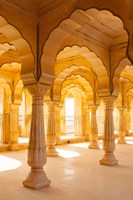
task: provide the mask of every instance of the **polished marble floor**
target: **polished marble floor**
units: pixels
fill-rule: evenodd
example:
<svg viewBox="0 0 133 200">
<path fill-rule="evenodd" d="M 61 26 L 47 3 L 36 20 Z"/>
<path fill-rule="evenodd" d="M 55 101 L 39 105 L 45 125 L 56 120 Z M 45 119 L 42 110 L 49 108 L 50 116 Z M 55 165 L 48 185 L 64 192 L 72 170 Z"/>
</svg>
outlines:
<svg viewBox="0 0 133 200">
<path fill-rule="evenodd" d="M 108 200 L 133 200 L 133 138 L 128 136 L 127 140 L 128 144 L 122 144 L 124 145 L 117 144 L 115 154 L 119 164 L 117 167 L 108 167 L 99 165 L 99 159 L 101 159 L 104 153 L 102 149 L 96 150 L 92 150 L 88 149 L 88 143 L 81 143 L 75 144 L 61 145 L 57 146 L 57 150 L 59 151 L 60 157 L 49 157 L 45 166 L 45 170 L 49 179 L 51 179 L 51 186 L 37 191 L 33 190 L 23 187 L 22 182 L 26 177 L 30 169 L 27 164 L 27 151 L 25 150 L 14 152 L 6 152 L 0 153 L 0 199 L 3 200 L 46 200 L 103 200 L 107 199 Z M 100 147 L 102 147 L 100 140 Z"/>
</svg>

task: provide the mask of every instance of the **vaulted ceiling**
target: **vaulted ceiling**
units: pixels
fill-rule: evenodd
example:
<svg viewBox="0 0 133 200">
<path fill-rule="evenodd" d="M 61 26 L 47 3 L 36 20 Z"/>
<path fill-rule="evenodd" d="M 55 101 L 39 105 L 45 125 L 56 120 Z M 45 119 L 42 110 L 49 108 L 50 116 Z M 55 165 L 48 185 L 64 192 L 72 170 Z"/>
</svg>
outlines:
<svg viewBox="0 0 133 200">
<path fill-rule="evenodd" d="M 54 79 L 53 91 L 53 97 L 60 99 L 61 91 L 65 88 L 69 89 L 68 83 L 74 88 L 75 83 L 75 88 L 79 85 L 85 86 L 84 92 L 88 95 L 92 93 L 91 97 L 94 97 L 94 93 L 102 95 L 118 95 L 121 82 L 132 82 L 132 65 L 127 56 L 128 48 L 129 36 L 125 24 L 125 22 L 128 18 L 124 10 L 124 4 L 128 7 L 125 0 L 120 8 L 120 2 L 111 1 L 106 3 L 107 8 L 111 9 L 105 9 L 103 5 L 104 0 L 99 1 L 95 0 L 89 2 L 84 0 L 55 0 L 19 0 L 2 0 L 0 10 L 3 14 L 0 18 L 0 59 L 1 73 L 10 74 L 20 74 L 25 84 L 33 83 L 39 80 L 40 81 L 51 86 Z M 6 5 L 9 11 L 5 13 L 4 9 L 6 10 Z M 94 6 L 98 4 L 98 8 Z M 123 15 L 120 14 L 120 9 Z M 10 22 L 8 22 L 8 16 Z M 4 14 L 6 18 L 3 17 Z"/>
</svg>

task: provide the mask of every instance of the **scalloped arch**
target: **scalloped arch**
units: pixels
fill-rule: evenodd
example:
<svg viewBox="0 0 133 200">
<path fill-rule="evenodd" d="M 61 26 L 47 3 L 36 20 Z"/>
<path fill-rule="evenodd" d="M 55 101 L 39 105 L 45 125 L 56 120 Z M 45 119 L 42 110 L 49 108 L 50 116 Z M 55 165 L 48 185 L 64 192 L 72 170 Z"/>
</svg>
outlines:
<svg viewBox="0 0 133 200">
<path fill-rule="evenodd" d="M 81 87 L 83 91 L 84 90 L 87 96 L 88 100 L 91 100 L 92 102 L 93 98 L 93 90 L 90 84 L 85 78 L 80 75 L 72 75 L 68 77 L 67 77 L 65 81 L 64 81 L 62 85 L 56 85 L 54 88 L 54 99 L 58 100 L 58 102 L 61 97 L 62 91 L 66 86 L 72 85 L 71 84 L 75 85 L 79 85 L 80 89 Z"/>
<path fill-rule="evenodd" d="M 7 22 L 7 21 L 4 17 L 0 15 L 0 33 L 1 33 L 7 38 L 7 42 L 13 45 L 18 53 L 20 60 L 20 61 L 22 65 L 21 74 L 31 73 L 32 72 L 33 74 L 34 68 L 34 56 L 31 48 L 29 44 L 26 40 L 17 29 L 17 28 Z"/>
<path fill-rule="evenodd" d="M 65 98 L 67 97 L 65 96 L 69 96 L 69 94 L 73 95 L 73 97 L 78 95 L 82 96 L 82 98 L 86 99 L 87 98 L 86 94 L 84 90 L 82 90 L 81 86 L 77 84 L 78 85 L 73 84 L 69 84 L 71 85 L 67 85 L 64 89 L 63 87 L 61 98 L 60 103 L 63 103 Z"/>
<path fill-rule="evenodd" d="M 70 17 L 62 21 L 57 28 L 56 28 L 52 31 L 44 45 L 43 51 L 41 59 L 41 64 L 43 73 L 54 75 L 55 75 L 54 69 L 54 65 L 56 57 L 60 50 L 64 42 L 77 30 L 84 26 L 88 21 L 93 24 L 96 23 L 96 19 L 97 19 L 102 23 L 105 19 L 105 14 L 109 21 L 113 18 L 114 22 L 118 22 L 117 23 L 122 30 L 126 32 L 124 29 L 123 24 L 120 18 L 116 16 L 113 15 L 110 11 L 104 10 L 99 10 L 95 8 L 92 8 L 85 11 L 78 9 L 77 9 L 72 13 Z M 95 14 L 94 19 L 91 17 L 94 13 Z M 118 27 L 119 26 L 116 26 L 116 30 Z M 114 24 L 111 25 L 114 26 Z M 45 67 L 46 65 L 47 67 L 47 68 Z"/>
<path fill-rule="evenodd" d="M 123 58 L 119 63 L 119 64 L 115 69 L 113 79 L 113 84 L 115 87 L 114 88 L 114 92 L 113 93 L 117 95 L 119 92 L 119 81 L 122 70 L 127 66 L 125 65 L 131 65 L 131 63 L 128 58 Z"/>
</svg>

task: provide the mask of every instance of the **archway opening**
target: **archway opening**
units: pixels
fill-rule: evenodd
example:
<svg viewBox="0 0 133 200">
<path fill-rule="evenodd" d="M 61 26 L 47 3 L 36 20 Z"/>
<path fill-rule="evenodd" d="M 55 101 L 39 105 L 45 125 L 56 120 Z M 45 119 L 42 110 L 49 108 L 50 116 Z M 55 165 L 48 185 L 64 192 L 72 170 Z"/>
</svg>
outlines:
<svg viewBox="0 0 133 200">
<path fill-rule="evenodd" d="M 74 98 L 66 98 L 65 101 L 65 122 L 66 134 L 74 134 L 74 125 L 75 111 L 74 106 L 75 108 L 75 102 Z"/>
</svg>

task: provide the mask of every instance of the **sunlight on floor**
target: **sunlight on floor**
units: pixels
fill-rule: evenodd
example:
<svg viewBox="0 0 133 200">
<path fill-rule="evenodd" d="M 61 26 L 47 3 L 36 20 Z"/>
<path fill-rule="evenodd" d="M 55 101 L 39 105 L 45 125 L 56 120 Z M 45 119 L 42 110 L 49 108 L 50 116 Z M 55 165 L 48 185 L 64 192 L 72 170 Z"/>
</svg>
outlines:
<svg viewBox="0 0 133 200">
<path fill-rule="evenodd" d="M 29 138 L 23 138 L 19 137 L 19 143 L 28 143 L 29 142 Z"/>
<path fill-rule="evenodd" d="M 91 143 L 77 143 L 75 144 L 70 144 L 70 146 L 72 146 L 84 148 L 88 149 L 89 148 L 89 144 Z M 101 141 L 99 144 L 99 149 L 103 149 L 103 146 Z"/>
<path fill-rule="evenodd" d="M 77 143 L 75 144 L 70 144 L 70 146 L 72 146 L 84 148 L 88 148 L 88 143 Z"/>
<path fill-rule="evenodd" d="M 15 169 L 21 166 L 22 162 L 19 161 L 5 156 L 0 155 L 0 172 L 10 170 Z"/>
<path fill-rule="evenodd" d="M 126 139 L 126 143 L 128 144 L 132 144 L 133 146 L 133 140 L 130 140 Z"/>
<path fill-rule="evenodd" d="M 80 153 L 73 151 L 67 150 L 55 149 L 59 152 L 59 156 L 63 157 L 64 158 L 71 158 L 80 156 Z"/>
</svg>

